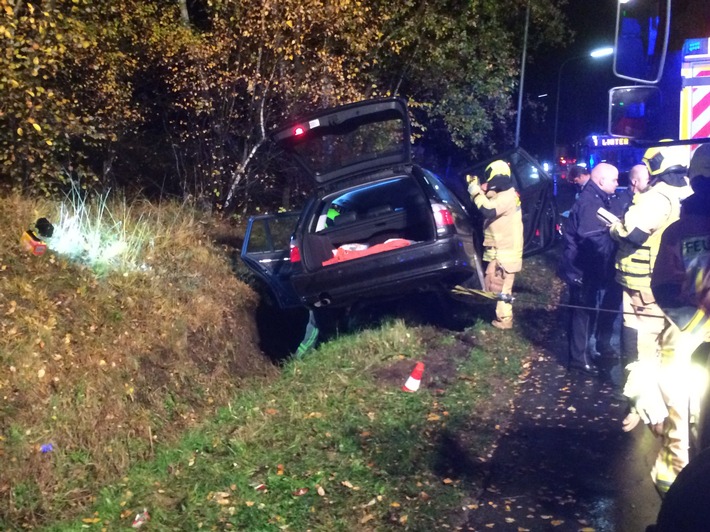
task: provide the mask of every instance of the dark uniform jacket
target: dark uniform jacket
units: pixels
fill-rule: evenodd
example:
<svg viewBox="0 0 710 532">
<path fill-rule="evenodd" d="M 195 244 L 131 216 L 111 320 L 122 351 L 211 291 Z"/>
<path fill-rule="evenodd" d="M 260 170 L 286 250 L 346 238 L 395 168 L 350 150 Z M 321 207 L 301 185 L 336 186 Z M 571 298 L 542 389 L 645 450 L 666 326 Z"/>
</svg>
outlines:
<svg viewBox="0 0 710 532">
<path fill-rule="evenodd" d="M 564 252 L 558 273 L 563 280 L 570 284 L 580 285 L 584 283 L 589 285 L 602 287 L 613 281 L 615 274 L 614 261 L 616 250 L 616 242 L 611 238 L 607 225 L 598 219 L 597 210 L 602 207 L 618 217 L 623 218 L 625 202 L 615 195 L 603 192 L 591 179 L 580 193 L 563 225 Z"/>
<path fill-rule="evenodd" d="M 698 308 L 707 308 L 708 286 L 710 271 L 710 194 L 704 195 L 694 194 L 682 202 L 680 219 L 669 226 L 663 233 L 651 280 L 651 286 L 658 303 L 666 314 L 683 330 Z"/>
</svg>

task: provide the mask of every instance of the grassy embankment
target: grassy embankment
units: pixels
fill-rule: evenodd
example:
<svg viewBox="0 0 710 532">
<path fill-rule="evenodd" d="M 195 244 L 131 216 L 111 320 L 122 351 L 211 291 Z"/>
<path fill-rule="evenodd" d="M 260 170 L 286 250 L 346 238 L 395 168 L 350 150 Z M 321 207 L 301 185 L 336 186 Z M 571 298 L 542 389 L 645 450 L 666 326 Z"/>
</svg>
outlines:
<svg viewBox="0 0 710 532">
<path fill-rule="evenodd" d="M 515 383 L 534 348 L 517 332 L 499 332 L 473 317 L 463 332 L 436 333 L 432 327 L 395 319 L 366 330 L 344 334 L 324 344 L 304 359 L 288 361 L 279 373 L 257 352 L 254 317 L 257 296 L 230 271 L 228 253 L 213 244 L 212 225 L 181 207 L 147 208 L 124 212 L 122 228 L 150 237 L 122 268 L 91 268 L 50 251 L 40 258 L 19 251 L 18 236 L 40 215 L 56 216 L 55 206 L 9 197 L 1 201 L 0 228 L 5 244 L 0 259 L 0 451 L 4 466 L 0 475 L 0 528 L 13 530 L 24 526 L 43 530 L 128 529 L 137 513 L 147 509 L 151 517 L 148 530 L 374 530 L 393 529 L 428 530 L 457 522 L 457 512 L 481 487 L 485 463 L 506 420 Z M 399 390 L 417 359 L 427 362 L 423 389 L 411 395 Z M 549 295 L 553 276 L 543 271 L 543 281 L 527 282 L 527 291 Z M 528 277 L 539 271 L 528 266 Z"/>
</svg>

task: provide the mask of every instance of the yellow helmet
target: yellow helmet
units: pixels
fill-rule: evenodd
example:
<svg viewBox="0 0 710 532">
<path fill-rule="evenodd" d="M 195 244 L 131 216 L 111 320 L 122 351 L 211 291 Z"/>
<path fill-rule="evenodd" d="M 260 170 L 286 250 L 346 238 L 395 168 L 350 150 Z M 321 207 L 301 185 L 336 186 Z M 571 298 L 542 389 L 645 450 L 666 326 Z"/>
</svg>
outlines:
<svg viewBox="0 0 710 532">
<path fill-rule="evenodd" d="M 495 177 L 499 176 L 510 177 L 511 173 L 510 169 L 508 165 L 505 161 L 501 160 L 495 160 L 488 165 L 485 169 L 483 182 L 488 182 Z"/>
<path fill-rule="evenodd" d="M 688 146 L 668 146 L 666 147 L 652 147 L 646 150 L 643 157 L 643 162 L 646 166 L 652 179 L 668 172 L 686 172 L 688 165 Z"/>
</svg>

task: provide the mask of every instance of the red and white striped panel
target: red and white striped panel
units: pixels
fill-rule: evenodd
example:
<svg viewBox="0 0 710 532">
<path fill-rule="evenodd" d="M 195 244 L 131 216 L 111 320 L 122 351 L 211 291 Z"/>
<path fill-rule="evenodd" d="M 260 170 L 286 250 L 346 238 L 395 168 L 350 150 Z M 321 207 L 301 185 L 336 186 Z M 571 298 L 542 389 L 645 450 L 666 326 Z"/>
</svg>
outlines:
<svg viewBox="0 0 710 532">
<path fill-rule="evenodd" d="M 710 85 L 703 85 L 692 88 L 691 105 L 691 111 L 690 138 L 710 137 Z M 703 65 L 693 69 L 694 77 L 710 77 L 710 65 Z"/>
</svg>

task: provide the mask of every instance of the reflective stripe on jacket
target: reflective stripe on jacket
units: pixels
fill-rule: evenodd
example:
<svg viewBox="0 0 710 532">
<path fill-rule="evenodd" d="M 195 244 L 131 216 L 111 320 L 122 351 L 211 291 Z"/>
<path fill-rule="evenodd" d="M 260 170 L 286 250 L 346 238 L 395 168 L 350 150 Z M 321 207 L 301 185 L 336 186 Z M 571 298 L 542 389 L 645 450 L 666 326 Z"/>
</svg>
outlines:
<svg viewBox="0 0 710 532">
<path fill-rule="evenodd" d="M 481 193 L 474 197 L 474 203 L 480 209 L 495 211 L 495 215 L 484 220 L 484 240 L 483 244 L 485 248 L 483 260 L 489 262 L 496 259 L 508 273 L 516 273 L 522 269 L 523 234 L 522 214 L 519 197 L 514 188 L 498 192 L 489 192 L 485 195 Z"/>
<path fill-rule="evenodd" d="M 627 235 L 637 229 L 650 235 L 639 247 L 624 238 L 619 238 L 619 249 L 616 256 L 617 281 L 622 285 L 632 290 L 648 290 L 650 286 L 652 269 L 658 252 L 662 234 L 665 228 L 679 218 L 680 210 L 680 201 L 689 195 L 692 191 L 689 186 L 681 187 L 673 187 L 664 182 L 659 182 L 646 192 L 635 195 L 634 200 L 624 217 L 623 227 Z"/>
</svg>

